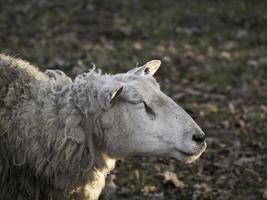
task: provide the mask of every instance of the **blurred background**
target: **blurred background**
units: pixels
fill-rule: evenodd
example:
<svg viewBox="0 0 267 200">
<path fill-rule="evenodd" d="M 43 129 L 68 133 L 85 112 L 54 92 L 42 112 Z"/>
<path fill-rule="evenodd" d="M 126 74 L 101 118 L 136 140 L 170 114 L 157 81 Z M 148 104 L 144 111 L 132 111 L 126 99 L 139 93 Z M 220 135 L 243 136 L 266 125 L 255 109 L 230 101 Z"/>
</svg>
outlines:
<svg viewBox="0 0 267 200">
<path fill-rule="evenodd" d="M 191 115 L 206 132 L 208 147 L 201 159 L 190 165 L 185 165 L 171 159 L 134 157 L 119 161 L 116 168 L 108 177 L 109 181 L 101 199 L 166 199 L 170 200 L 183 199 L 216 199 L 220 200 L 231 199 L 267 199 L 267 0 L 205 0 L 201 1 L 185 0 L 127 0 L 52 0 L 0 0 L 0 52 L 25 59 L 43 69 L 61 69 L 72 77 L 87 70 L 92 62 L 105 73 L 114 73 L 125 72 L 138 64 L 142 64 L 152 59 L 161 59 L 163 63 L 156 75 L 163 91 L 169 95 Z"/>
</svg>

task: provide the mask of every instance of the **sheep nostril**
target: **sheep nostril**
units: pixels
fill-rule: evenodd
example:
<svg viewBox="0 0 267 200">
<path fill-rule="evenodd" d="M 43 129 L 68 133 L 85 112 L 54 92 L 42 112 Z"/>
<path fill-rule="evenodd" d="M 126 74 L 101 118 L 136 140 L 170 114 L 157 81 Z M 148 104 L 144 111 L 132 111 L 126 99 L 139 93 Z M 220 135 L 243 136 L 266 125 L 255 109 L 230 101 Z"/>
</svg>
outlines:
<svg viewBox="0 0 267 200">
<path fill-rule="evenodd" d="M 205 135 L 203 134 L 195 134 L 192 136 L 192 140 L 196 142 L 196 143 L 200 143 L 204 142 L 205 138 Z"/>
</svg>

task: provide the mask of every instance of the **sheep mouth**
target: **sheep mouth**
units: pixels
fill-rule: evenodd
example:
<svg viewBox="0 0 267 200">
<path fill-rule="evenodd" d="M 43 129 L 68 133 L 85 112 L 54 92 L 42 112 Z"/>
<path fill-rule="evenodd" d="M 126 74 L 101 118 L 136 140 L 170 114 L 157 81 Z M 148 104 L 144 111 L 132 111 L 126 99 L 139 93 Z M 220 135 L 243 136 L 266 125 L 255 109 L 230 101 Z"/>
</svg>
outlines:
<svg viewBox="0 0 267 200">
<path fill-rule="evenodd" d="M 187 152 L 182 151 L 178 149 L 175 149 L 175 150 L 172 155 L 171 157 L 183 163 L 189 164 L 190 163 L 191 163 L 199 157 L 199 155 L 198 154 L 194 154 Z"/>
<path fill-rule="evenodd" d="M 186 152 L 179 149 L 175 148 L 176 151 L 184 157 L 190 157 L 197 156 L 202 153 L 202 151 L 196 152 L 192 153 L 194 152 Z"/>
<path fill-rule="evenodd" d="M 207 145 L 203 146 L 200 150 L 199 148 L 197 151 L 192 152 L 188 152 L 181 150 L 177 148 L 174 148 L 175 151 L 173 151 L 172 157 L 184 163 L 189 164 L 191 163 L 200 157 L 205 150 L 206 146 Z"/>
<path fill-rule="evenodd" d="M 193 156 L 198 155 L 196 154 L 190 153 L 182 151 L 178 149 L 176 149 L 178 152 L 184 156 L 190 157 Z"/>
<path fill-rule="evenodd" d="M 206 142 L 204 142 L 204 143 L 198 146 L 199 147 L 192 152 L 189 152 L 181 150 L 177 148 L 174 148 L 175 150 L 176 151 L 184 157 L 194 157 L 198 156 L 197 157 L 201 155 L 205 150 L 207 146 Z"/>
</svg>

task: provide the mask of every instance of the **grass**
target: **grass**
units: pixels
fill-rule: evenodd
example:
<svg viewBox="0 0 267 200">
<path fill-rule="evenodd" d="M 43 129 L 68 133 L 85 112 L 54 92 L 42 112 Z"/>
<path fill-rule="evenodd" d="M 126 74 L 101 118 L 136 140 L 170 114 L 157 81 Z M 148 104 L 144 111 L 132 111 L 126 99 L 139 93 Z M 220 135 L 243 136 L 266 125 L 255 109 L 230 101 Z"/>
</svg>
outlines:
<svg viewBox="0 0 267 200">
<path fill-rule="evenodd" d="M 267 62 L 260 67 L 253 67 L 248 64 L 251 60 L 257 63 L 267 55 L 267 4 L 265 0 L 245 1 L 213 1 L 205 0 L 200 2 L 191 0 L 149 1 L 134 0 L 110 2 L 106 0 L 98 1 L 54 1 L 29 1 L 25 3 L 13 0 L 6 3 L 0 3 L 0 51 L 24 58 L 43 68 L 60 68 L 73 77 L 78 69 L 85 70 L 93 62 L 105 72 L 114 73 L 127 71 L 138 63 L 142 64 L 150 59 L 158 58 L 164 62 L 156 77 L 165 93 L 171 96 L 194 117 L 208 136 L 208 149 L 201 159 L 193 165 L 186 166 L 171 159 L 134 157 L 119 162 L 113 173 L 117 190 L 111 197 L 115 199 L 202 199 L 260 199 L 267 186 L 266 178 L 267 114 L 266 104 L 267 94 Z M 175 172 L 180 180 L 187 186 L 181 190 L 159 175 L 166 171 Z M 155 185 L 155 190 L 145 194 L 144 186 Z M 237 162 L 243 157 L 248 159 L 240 166 Z M 256 162 L 250 162 L 254 157 Z"/>
</svg>

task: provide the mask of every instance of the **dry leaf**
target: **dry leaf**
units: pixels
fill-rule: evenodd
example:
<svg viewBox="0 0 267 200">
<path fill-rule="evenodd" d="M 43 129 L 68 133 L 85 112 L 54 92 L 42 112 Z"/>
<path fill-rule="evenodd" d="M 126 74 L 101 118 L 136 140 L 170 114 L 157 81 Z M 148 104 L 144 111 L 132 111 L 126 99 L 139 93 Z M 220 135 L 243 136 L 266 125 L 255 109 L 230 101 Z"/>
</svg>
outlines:
<svg viewBox="0 0 267 200">
<path fill-rule="evenodd" d="M 184 47 L 185 50 L 193 50 L 193 47 L 189 44 L 185 44 Z"/>
<path fill-rule="evenodd" d="M 217 105 L 209 103 L 208 105 L 207 103 L 207 106 L 208 112 L 215 113 L 219 112 L 218 111 L 218 109 Z"/>
<path fill-rule="evenodd" d="M 257 63 L 258 63 L 257 66 L 257 67 L 262 68 L 266 68 L 267 66 L 267 57 L 262 57 L 264 58 L 260 58 Z"/>
<path fill-rule="evenodd" d="M 199 111 L 199 115 L 200 117 L 204 117 L 205 116 L 205 112 L 203 111 Z"/>
<path fill-rule="evenodd" d="M 184 182 L 183 182 L 178 179 L 176 174 L 172 172 L 168 171 L 163 172 L 165 173 L 159 174 L 164 177 L 165 181 L 166 182 L 170 182 L 174 184 L 177 188 L 181 188 L 181 189 L 185 187 L 185 186 Z"/>
<path fill-rule="evenodd" d="M 230 122 L 228 120 L 224 120 L 222 123 L 224 128 L 227 129 L 231 128 L 230 127 Z"/>
<path fill-rule="evenodd" d="M 238 45 L 236 41 L 228 41 L 224 43 L 223 42 L 222 48 L 225 50 L 231 50 L 237 47 Z"/>
<path fill-rule="evenodd" d="M 267 106 L 263 105 L 261 105 L 260 108 L 264 113 L 267 113 Z"/>
<path fill-rule="evenodd" d="M 202 184 L 197 184 L 193 187 L 196 187 L 194 188 L 203 193 L 208 193 L 212 190 L 211 189 L 206 183 L 200 183 Z"/>
<path fill-rule="evenodd" d="M 157 172 L 160 172 L 161 168 L 162 167 L 158 164 L 155 164 L 154 167 Z"/>
<path fill-rule="evenodd" d="M 263 193 L 262 197 L 264 197 L 262 198 L 267 200 L 267 191 L 266 189 Z"/>
<path fill-rule="evenodd" d="M 136 179 L 139 181 L 140 179 L 140 174 L 139 170 L 135 169 L 137 170 L 134 170 L 134 174 Z"/>
<path fill-rule="evenodd" d="M 156 187 L 153 185 L 149 185 L 145 186 L 142 190 L 143 193 L 152 193 L 156 191 Z"/>
<path fill-rule="evenodd" d="M 255 68 L 259 65 L 258 64 L 257 61 L 253 60 L 248 60 L 250 61 L 246 61 L 248 62 L 246 63 L 248 67 Z"/>
<path fill-rule="evenodd" d="M 171 45 L 168 47 L 168 51 L 173 54 L 177 54 L 178 50 L 172 45 Z"/>
<path fill-rule="evenodd" d="M 193 103 L 192 101 L 191 107 L 194 109 L 199 109 L 199 107 L 200 107 L 198 103 L 194 101 Z"/>
<path fill-rule="evenodd" d="M 235 114 L 236 112 L 234 105 L 231 103 L 229 103 L 228 106 L 229 110 L 231 114 Z"/>
<path fill-rule="evenodd" d="M 143 48 L 143 44 L 139 42 L 135 42 L 133 45 L 134 49 L 137 50 L 142 50 Z"/>
<path fill-rule="evenodd" d="M 230 53 L 225 51 L 224 51 L 220 53 L 220 57 L 228 61 L 231 61 L 232 59 L 232 57 Z"/>
<path fill-rule="evenodd" d="M 158 51 L 162 53 L 164 53 L 166 50 L 165 46 L 161 45 L 159 45 L 155 47 L 156 51 Z"/>
</svg>

